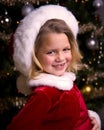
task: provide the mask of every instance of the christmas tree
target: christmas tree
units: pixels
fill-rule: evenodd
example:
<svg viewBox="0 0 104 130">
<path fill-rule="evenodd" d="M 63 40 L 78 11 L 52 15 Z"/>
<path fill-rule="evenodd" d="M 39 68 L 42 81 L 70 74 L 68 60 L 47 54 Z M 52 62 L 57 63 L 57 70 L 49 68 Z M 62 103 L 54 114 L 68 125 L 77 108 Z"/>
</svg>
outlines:
<svg viewBox="0 0 104 130">
<path fill-rule="evenodd" d="M 104 16 L 103 12 L 104 8 L 104 0 L 65 0 L 67 1 L 61 0 L 28 0 L 27 2 L 24 0 L 23 1 L 17 0 L 0 0 L 0 64 L 0 118 L 0 122 L 4 122 L 0 125 L 1 130 L 5 129 L 7 124 L 8 124 L 13 116 L 22 108 L 25 103 L 27 99 L 27 98 L 26 94 L 25 96 L 18 92 L 17 88 L 16 87 L 16 81 L 18 76 L 18 72 L 17 72 L 13 62 L 12 56 L 13 52 L 13 35 L 15 31 L 15 30 L 19 24 L 21 19 L 22 19 L 32 11 L 40 6 L 48 4 L 58 4 L 62 6 L 65 6 L 67 9 L 71 10 L 76 17 L 79 23 L 79 31 L 77 39 L 78 41 L 79 47 L 83 56 L 82 63 L 83 61 L 83 68 L 82 70 L 78 72 L 77 77 L 76 83 L 77 83 L 80 89 L 86 100 L 88 107 L 97 111 L 99 110 L 99 105 L 98 104 L 102 105 L 103 100 L 104 96 L 104 41 Z M 100 98 L 100 103 L 99 101 Z"/>
</svg>

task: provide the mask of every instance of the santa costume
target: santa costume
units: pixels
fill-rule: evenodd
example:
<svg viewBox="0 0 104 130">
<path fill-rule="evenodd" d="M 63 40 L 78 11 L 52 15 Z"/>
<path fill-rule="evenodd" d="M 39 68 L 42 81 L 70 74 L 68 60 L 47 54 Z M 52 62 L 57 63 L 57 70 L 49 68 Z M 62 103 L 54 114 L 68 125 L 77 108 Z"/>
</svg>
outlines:
<svg viewBox="0 0 104 130">
<path fill-rule="evenodd" d="M 54 18 L 61 19 L 65 21 L 72 31 L 76 39 L 78 31 L 78 23 L 76 19 L 73 14 L 64 7 L 57 5 L 45 5 L 47 6 L 42 6 L 37 9 L 33 11 L 23 19 L 18 27 L 14 36 L 14 52 L 13 56 L 15 65 L 18 71 L 19 70 L 20 71 L 22 75 L 18 78 L 17 82 L 17 86 L 19 86 L 19 90 L 25 94 L 30 94 L 30 96 L 27 102 L 23 108 L 20 111 L 13 119 L 9 125 L 8 124 L 7 130 L 91 130 L 92 128 L 90 117 L 91 116 L 96 118 L 100 127 L 100 119 L 97 113 L 92 111 L 88 111 L 86 106 L 82 95 L 77 86 L 74 82 L 76 78 L 75 74 L 71 72 L 66 72 L 61 76 L 57 76 L 49 74 L 43 73 L 38 76 L 35 80 L 28 80 L 27 78 L 32 61 L 31 60 L 32 54 L 32 50 L 34 47 L 35 40 L 39 31 L 40 27 L 48 20 Z"/>
</svg>

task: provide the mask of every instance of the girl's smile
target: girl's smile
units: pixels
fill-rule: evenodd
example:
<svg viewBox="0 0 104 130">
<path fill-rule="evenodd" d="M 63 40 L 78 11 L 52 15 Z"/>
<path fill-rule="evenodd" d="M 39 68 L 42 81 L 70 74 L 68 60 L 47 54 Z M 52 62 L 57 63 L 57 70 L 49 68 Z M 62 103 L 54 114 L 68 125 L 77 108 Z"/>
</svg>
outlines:
<svg viewBox="0 0 104 130">
<path fill-rule="evenodd" d="M 42 66 L 44 71 L 51 74 L 58 75 L 58 76 L 63 74 L 66 70 L 71 61 L 72 57 L 71 52 L 71 47 L 69 41 L 67 37 L 64 33 L 58 34 L 60 33 L 50 33 L 44 36 L 44 41 L 42 43 L 40 48 L 38 49 L 37 54 L 36 54 L 39 61 Z"/>
</svg>

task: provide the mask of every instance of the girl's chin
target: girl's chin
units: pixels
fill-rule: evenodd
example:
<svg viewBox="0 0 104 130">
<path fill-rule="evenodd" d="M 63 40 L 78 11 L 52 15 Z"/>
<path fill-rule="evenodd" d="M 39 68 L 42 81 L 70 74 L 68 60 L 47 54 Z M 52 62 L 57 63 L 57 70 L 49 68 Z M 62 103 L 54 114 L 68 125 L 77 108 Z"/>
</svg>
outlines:
<svg viewBox="0 0 104 130">
<path fill-rule="evenodd" d="M 53 75 L 60 76 L 62 76 L 65 72 L 58 73 L 57 71 L 57 73 L 53 73 Z"/>
<path fill-rule="evenodd" d="M 53 72 L 46 72 L 45 70 L 45 73 L 51 74 L 57 76 L 61 76 L 66 72 L 64 71 L 60 72 L 56 71 L 57 72 L 51 71 Z"/>
</svg>

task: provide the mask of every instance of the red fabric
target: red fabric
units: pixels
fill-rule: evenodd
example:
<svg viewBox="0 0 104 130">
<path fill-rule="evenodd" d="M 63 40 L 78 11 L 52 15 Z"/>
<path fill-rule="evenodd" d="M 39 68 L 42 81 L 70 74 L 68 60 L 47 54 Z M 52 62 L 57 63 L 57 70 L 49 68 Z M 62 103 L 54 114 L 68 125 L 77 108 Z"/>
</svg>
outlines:
<svg viewBox="0 0 104 130">
<path fill-rule="evenodd" d="M 23 108 L 13 119 L 11 123 L 8 127 L 7 130 L 91 130 L 91 124 L 90 120 L 88 116 L 87 109 L 80 92 L 77 88 L 75 84 L 74 87 L 69 91 L 64 91 L 53 88 L 46 86 L 40 86 L 34 89 L 32 94 L 30 98 L 26 104 Z"/>
</svg>

